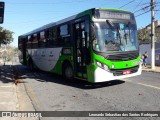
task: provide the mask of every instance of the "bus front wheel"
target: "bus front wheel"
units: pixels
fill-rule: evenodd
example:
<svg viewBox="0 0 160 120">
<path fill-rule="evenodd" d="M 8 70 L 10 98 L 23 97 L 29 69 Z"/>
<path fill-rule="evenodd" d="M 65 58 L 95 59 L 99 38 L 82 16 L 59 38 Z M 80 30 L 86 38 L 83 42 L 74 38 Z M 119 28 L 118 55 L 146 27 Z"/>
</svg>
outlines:
<svg viewBox="0 0 160 120">
<path fill-rule="evenodd" d="M 68 80 L 72 80 L 73 78 L 73 69 L 71 65 L 67 63 L 68 64 L 64 64 L 63 67 L 63 76 Z"/>
</svg>

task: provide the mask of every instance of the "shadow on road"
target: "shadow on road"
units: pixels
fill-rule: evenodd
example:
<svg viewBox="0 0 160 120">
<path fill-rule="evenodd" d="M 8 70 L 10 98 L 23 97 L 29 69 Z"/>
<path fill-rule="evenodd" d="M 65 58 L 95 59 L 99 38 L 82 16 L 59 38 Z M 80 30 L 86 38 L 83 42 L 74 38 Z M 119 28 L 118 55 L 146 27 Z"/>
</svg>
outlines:
<svg viewBox="0 0 160 120">
<path fill-rule="evenodd" d="M 51 73 L 48 73 L 43 71 L 37 70 L 33 72 L 34 71 L 32 71 L 27 67 L 20 65 L 16 65 L 18 66 L 15 66 L 19 71 L 21 75 L 20 78 L 23 79 L 32 79 L 30 78 L 34 79 L 39 82 L 50 82 L 63 85 L 69 86 L 82 89 L 95 89 L 104 87 L 108 87 L 121 84 L 125 83 L 125 81 L 117 80 L 110 81 L 106 82 L 98 83 L 89 83 L 89 82 L 77 79 L 74 79 L 70 81 L 66 80 L 61 76 Z"/>
<path fill-rule="evenodd" d="M 13 77 L 13 73 L 12 66 L 10 65 L 0 65 L 0 81 L 7 84 L 8 83 L 14 83 Z"/>
</svg>

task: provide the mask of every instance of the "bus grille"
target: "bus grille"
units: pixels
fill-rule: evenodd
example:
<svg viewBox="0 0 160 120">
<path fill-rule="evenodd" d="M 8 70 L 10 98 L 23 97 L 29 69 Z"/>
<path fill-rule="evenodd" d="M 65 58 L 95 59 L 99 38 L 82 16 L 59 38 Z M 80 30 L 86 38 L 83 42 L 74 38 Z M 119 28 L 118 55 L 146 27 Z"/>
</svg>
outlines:
<svg viewBox="0 0 160 120">
<path fill-rule="evenodd" d="M 106 59 L 114 61 L 126 61 L 136 59 L 139 55 L 140 54 L 136 52 L 136 53 L 120 54 L 112 55 L 108 55 L 106 58 Z"/>
<path fill-rule="evenodd" d="M 113 73 L 114 76 L 118 76 L 123 75 L 123 71 L 126 70 L 130 70 L 131 72 L 131 74 L 137 72 L 139 67 L 140 66 L 138 66 L 134 67 L 125 69 L 111 69 L 110 72 Z"/>
</svg>

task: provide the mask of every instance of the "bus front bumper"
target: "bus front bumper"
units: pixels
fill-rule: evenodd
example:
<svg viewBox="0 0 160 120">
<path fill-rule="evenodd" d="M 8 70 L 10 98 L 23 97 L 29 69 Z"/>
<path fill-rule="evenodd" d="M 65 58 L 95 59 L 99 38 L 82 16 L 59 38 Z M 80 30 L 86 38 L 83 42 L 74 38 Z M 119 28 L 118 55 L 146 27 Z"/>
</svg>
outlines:
<svg viewBox="0 0 160 120">
<path fill-rule="evenodd" d="M 129 74 L 117 76 L 114 76 L 113 73 L 110 72 L 103 69 L 99 67 L 95 70 L 94 74 L 94 78 L 95 82 L 94 80 L 95 84 L 97 82 L 102 82 L 114 80 L 119 80 L 125 78 L 136 76 L 141 74 L 142 70 L 142 69 L 141 65 L 140 65 L 137 72 Z"/>
</svg>

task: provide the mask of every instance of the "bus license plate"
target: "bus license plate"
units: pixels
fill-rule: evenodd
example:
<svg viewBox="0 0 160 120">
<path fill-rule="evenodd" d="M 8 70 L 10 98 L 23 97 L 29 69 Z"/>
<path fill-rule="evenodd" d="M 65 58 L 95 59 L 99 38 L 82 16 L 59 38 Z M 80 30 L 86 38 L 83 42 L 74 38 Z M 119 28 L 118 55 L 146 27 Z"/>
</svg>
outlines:
<svg viewBox="0 0 160 120">
<path fill-rule="evenodd" d="M 124 70 L 123 73 L 123 75 L 130 74 L 131 72 L 131 70 Z"/>
</svg>

